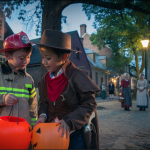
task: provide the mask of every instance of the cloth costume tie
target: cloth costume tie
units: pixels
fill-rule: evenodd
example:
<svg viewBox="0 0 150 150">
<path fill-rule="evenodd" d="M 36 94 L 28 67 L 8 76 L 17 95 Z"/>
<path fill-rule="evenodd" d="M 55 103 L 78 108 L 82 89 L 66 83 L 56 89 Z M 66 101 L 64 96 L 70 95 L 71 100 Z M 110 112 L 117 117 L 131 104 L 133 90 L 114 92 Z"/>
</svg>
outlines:
<svg viewBox="0 0 150 150">
<path fill-rule="evenodd" d="M 48 73 L 47 76 L 47 90 L 49 99 L 53 102 L 59 97 L 62 92 L 68 81 L 64 74 L 63 73 L 58 76 L 54 78 L 52 78 L 50 77 L 50 73 Z"/>
</svg>

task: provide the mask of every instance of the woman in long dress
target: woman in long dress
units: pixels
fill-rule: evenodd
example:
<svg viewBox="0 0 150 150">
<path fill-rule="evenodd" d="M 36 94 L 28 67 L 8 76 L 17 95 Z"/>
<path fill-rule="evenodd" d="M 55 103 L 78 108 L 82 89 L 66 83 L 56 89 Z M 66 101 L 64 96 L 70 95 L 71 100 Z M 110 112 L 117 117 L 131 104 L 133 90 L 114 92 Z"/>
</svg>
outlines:
<svg viewBox="0 0 150 150">
<path fill-rule="evenodd" d="M 142 73 L 140 73 L 138 82 L 137 83 L 137 89 L 136 102 L 137 106 L 139 109 L 139 111 L 142 111 L 142 108 L 145 112 L 145 108 L 148 108 L 148 102 L 147 91 L 146 87 L 147 89 L 147 81 L 148 80 L 144 79 L 144 74 Z"/>
<path fill-rule="evenodd" d="M 124 98 L 124 102 L 121 102 L 121 107 L 125 109 L 123 110 L 127 110 L 130 111 L 129 107 L 132 107 L 131 93 L 130 86 L 130 82 L 128 73 L 124 73 L 124 79 L 121 80 L 121 91 L 122 95 Z"/>
<path fill-rule="evenodd" d="M 101 98 L 105 99 L 106 97 L 107 99 L 106 89 L 104 83 L 102 83 L 101 96 Z"/>
</svg>

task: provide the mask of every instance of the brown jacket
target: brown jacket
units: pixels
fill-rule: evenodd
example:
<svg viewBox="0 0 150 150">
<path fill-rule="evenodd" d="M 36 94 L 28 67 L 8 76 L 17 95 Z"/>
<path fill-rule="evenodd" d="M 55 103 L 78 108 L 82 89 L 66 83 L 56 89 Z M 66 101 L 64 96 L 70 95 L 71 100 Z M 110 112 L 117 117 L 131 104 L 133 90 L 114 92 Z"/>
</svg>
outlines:
<svg viewBox="0 0 150 150">
<path fill-rule="evenodd" d="M 67 111 L 64 113 L 60 108 L 58 113 L 62 114 L 62 117 L 70 128 L 72 130 L 77 130 L 81 129 L 84 125 L 88 123 L 89 118 L 94 110 L 96 115 L 96 116 L 92 121 L 94 128 L 92 131 L 93 132 L 92 137 L 92 148 L 95 149 L 99 149 L 99 133 L 98 120 L 96 108 L 97 108 L 97 104 L 95 99 L 95 95 L 94 93 L 100 90 L 98 86 L 90 79 L 88 75 L 87 75 L 82 71 L 75 66 L 72 62 L 68 60 L 62 67 L 64 75 L 68 80 L 68 84 L 66 89 L 65 87 L 65 91 L 61 92 L 65 100 L 63 101 L 68 105 L 63 104 L 66 109 L 64 110 L 69 110 L 67 114 Z M 40 106 L 38 115 L 39 115 L 43 113 L 47 114 L 48 118 L 48 122 L 49 120 L 50 122 L 49 117 L 53 115 L 51 113 L 51 109 L 53 109 L 52 103 L 49 99 L 48 97 L 47 90 L 46 78 L 47 74 L 46 74 L 39 83 Z M 60 104 L 62 100 L 62 98 L 60 102 L 60 96 L 56 101 L 56 105 L 53 107 L 58 108 L 59 108 L 59 104 Z M 67 108 L 69 105 L 68 109 Z"/>
</svg>

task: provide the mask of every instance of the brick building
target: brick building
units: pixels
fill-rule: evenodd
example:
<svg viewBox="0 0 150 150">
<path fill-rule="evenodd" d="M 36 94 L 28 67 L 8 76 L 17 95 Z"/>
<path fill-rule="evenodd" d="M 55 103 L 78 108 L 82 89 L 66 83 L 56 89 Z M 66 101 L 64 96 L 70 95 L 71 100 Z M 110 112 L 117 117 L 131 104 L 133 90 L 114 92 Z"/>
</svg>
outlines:
<svg viewBox="0 0 150 150">
<path fill-rule="evenodd" d="M 86 32 L 86 24 L 82 24 L 81 26 L 80 24 L 80 35 L 82 39 L 83 45 L 85 47 L 92 50 L 100 55 L 100 56 L 105 56 L 105 58 L 103 57 L 105 62 L 106 62 L 106 67 L 112 53 L 111 47 L 110 49 L 108 46 L 103 47 L 102 45 L 101 50 L 98 49 L 97 45 L 92 45 L 90 40 L 90 36 L 92 36 Z"/>
<path fill-rule="evenodd" d="M 107 82 L 111 79 L 110 78 L 109 74 L 113 73 L 108 70 L 107 69 L 105 65 L 101 62 L 99 54 L 98 54 L 92 50 L 88 49 L 84 47 L 85 52 L 87 56 L 87 58 L 89 61 L 91 68 L 91 72 L 90 76 L 91 78 L 97 86 L 101 87 L 102 83 L 104 83 L 106 87 L 106 91 L 108 92 L 108 87 L 107 89 L 109 82 Z"/>
<path fill-rule="evenodd" d="M 91 54 L 87 54 L 87 55 L 91 55 L 96 56 L 98 61 L 97 62 L 100 66 L 101 62 L 105 67 L 106 68 L 102 67 L 102 65 L 97 68 L 92 64 L 91 68 L 92 70 L 92 76 L 93 74 L 92 80 L 96 82 L 98 86 L 101 85 L 102 82 L 105 82 L 105 86 L 106 86 L 108 92 L 108 90 L 109 81 L 116 81 L 114 82 L 117 92 L 117 89 L 119 85 L 119 80 L 117 80 L 119 76 L 118 75 L 118 74 L 113 71 L 111 71 L 107 70 L 107 66 L 108 62 L 110 59 L 112 53 L 112 49 L 107 46 L 104 47 L 102 46 L 100 51 L 97 45 L 92 45 L 90 39 L 90 37 L 91 35 L 87 33 L 86 29 L 86 25 L 85 24 L 81 24 L 83 25 L 80 25 L 80 34 L 83 45 L 83 46 L 88 53 L 89 49 Z M 91 53 L 92 51 L 94 52 L 93 54 Z"/>
<path fill-rule="evenodd" d="M 14 34 L 14 33 L 10 27 L 5 20 L 5 18 L 1 13 L 0 16 L 0 49 L 4 48 L 3 47 L 3 43 L 6 38 L 11 35 Z M 4 55 L 5 54 L 0 54 L 0 66 L 6 59 Z"/>
</svg>

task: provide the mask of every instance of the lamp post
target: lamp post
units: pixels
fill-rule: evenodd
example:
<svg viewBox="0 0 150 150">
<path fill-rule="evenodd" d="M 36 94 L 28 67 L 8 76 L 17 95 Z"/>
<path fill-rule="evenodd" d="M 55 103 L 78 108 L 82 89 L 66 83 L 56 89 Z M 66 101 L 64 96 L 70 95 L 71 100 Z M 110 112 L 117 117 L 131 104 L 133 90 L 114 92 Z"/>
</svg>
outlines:
<svg viewBox="0 0 150 150">
<path fill-rule="evenodd" d="M 143 47 L 145 47 L 146 48 L 145 51 L 145 78 L 147 81 L 147 61 L 146 57 L 147 59 L 146 54 L 146 49 L 147 49 L 149 41 L 148 39 L 145 39 L 141 40 Z"/>
</svg>

